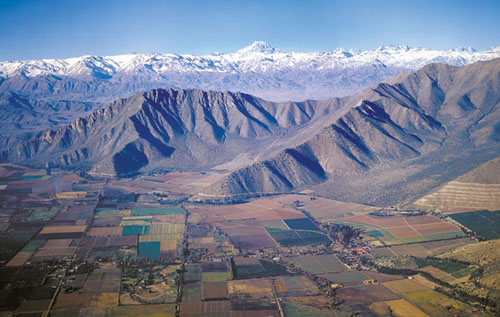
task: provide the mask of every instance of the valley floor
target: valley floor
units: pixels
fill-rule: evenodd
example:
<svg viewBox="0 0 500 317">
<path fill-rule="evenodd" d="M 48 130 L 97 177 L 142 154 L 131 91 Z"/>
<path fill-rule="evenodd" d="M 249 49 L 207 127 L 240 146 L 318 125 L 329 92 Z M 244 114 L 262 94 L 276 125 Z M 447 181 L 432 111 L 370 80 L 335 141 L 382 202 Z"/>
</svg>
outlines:
<svg viewBox="0 0 500 317">
<path fill-rule="evenodd" d="M 347 316 L 355 314 L 366 316 L 421 316 L 494 315 L 500 298 L 500 278 L 495 249 L 498 244 L 496 226 L 473 220 L 481 217 L 496 220 L 498 212 L 478 211 L 445 214 L 435 211 L 390 209 L 336 201 L 301 193 L 267 197 L 233 205 L 194 204 L 186 199 L 222 176 L 218 174 L 183 173 L 143 176 L 128 180 L 85 178 L 59 170 L 38 170 L 5 164 L 0 167 L 0 315 L 86 316 L 90 315 L 185 316 Z"/>
</svg>

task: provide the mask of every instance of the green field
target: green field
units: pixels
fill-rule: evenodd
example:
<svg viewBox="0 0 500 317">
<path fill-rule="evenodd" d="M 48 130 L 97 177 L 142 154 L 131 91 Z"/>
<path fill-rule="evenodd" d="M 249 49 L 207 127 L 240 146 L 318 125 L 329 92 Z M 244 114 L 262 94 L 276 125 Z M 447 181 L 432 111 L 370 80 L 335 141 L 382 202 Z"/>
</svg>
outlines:
<svg viewBox="0 0 500 317">
<path fill-rule="evenodd" d="M 301 218 L 297 219 L 291 219 L 283 220 L 290 229 L 302 230 L 305 230 L 320 231 L 317 227 L 317 226 L 312 223 L 308 218 Z"/>
<path fill-rule="evenodd" d="M 131 211 L 131 215 L 134 216 L 146 216 L 163 215 L 180 214 L 184 214 L 185 212 L 182 208 L 178 207 L 169 207 L 165 208 L 152 208 L 138 209 L 134 209 Z"/>
<path fill-rule="evenodd" d="M 131 225 L 129 226 L 124 226 L 123 225 L 122 236 L 137 235 L 143 235 L 148 233 L 149 231 L 149 226 Z"/>
<path fill-rule="evenodd" d="M 186 270 L 187 270 L 184 274 L 184 280 L 187 282 L 200 281 L 202 277 L 201 274 L 201 266 L 198 264 L 190 264 L 186 266 Z"/>
<path fill-rule="evenodd" d="M 32 212 L 28 218 L 26 218 L 27 221 L 38 222 L 42 222 L 47 221 L 53 218 L 60 210 L 60 208 L 55 207 L 51 207 L 48 211 L 44 208 L 37 208 Z"/>
<path fill-rule="evenodd" d="M 191 283 L 189 284 L 184 284 L 183 287 L 182 301 L 185 302 L 198 302 L 202 300 L 202 296 L 201 283 Z"/>
<path fill-rule="evenodd" d="M 202 281 L 205 282 L 212 282 L 227 281 L 232 279 L 232 275 L 231 272 L 203 272 L 202 275 Z"/>
<path fill-rule="evenodd" d="M 422 268 L 430 265 L 443 271 L 451 275 L 456 278 L 463 277 L 471 272 L 471 268 L 467 265 L 450 261 L 445 259 L 423 258 L 416 258 L 416 261 L 419 268 Z"/>
<path fill-rule="evenodd" d="M 458 222 L 462 225 L 479 234 L 485 238 L 489 240 L 498 239 L 500 238 L 500 211 L 495 211 L 491 212 L 486 210 L 479 211 L 467 212 L 448 215 L 453 219 Z"/>
<path fill-rule="evenodd" d="M 146 257 L 152 260 L 159 259 L 160 255 L 160 242 L 158 241 L 152 241 L 150 242 L 140 242 L 138 246 L 138 256 L 141 257 Z"/>
</svg>

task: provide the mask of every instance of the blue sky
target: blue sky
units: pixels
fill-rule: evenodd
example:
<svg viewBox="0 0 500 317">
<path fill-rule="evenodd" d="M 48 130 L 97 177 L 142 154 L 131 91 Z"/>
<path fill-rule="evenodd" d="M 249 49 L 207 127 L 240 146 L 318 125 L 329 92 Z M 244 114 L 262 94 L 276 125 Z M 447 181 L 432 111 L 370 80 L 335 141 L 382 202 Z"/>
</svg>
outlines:
<svg viewBox="0 0 500 317">
<path fill-rule="evenodd" d="M 215 51 L 231 52 L 248 45 L 256 40 L 263 40 L 284 50 L 325 51 L 341 47 L 348 48 L 371 49 L 387 44 L 418 46 L 439 49 L 471 46 L 479 50 L 500 45 L 500 1 L 472 0 L 439 1 L 377 0 L 368 1 L 270 0 L 173 1 L 55 0 L 0 0 L 0 60 L 14 60 L 73 57 L 85 54 L 100 55 L 111 55 L 135 52 L 147 52 L 207 54 Z"/>
</svg>

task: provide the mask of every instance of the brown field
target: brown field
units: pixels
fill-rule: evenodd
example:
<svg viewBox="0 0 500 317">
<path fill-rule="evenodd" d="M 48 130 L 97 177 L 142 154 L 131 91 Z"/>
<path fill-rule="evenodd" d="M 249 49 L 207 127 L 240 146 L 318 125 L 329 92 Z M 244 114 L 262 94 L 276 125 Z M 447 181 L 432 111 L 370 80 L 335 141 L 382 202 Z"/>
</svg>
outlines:
<svg viewBox="0 0 500 317">
<path fill-rule="evenodd" d="M 363 273 L 367 275 L 371 278 L 379 282 L 383 282 L 397 280 L 402 278 L 403 277 L 399 275 L 385 274 L 377 272 L 369 271 L 363 271 Z"/>
<path fill-rule="evenodd" d="M 444 277 L 452 277 L 447 273 L 438 268 L 436 268 L 434 267 L 430 265 L 419 269 L 419 271 L 427 272 L 436 278 L 443 280 Z"/>
<path fill-rule="evenodd" d="M 93 227 L 88 230 L 87 235 L 87 236 L 92 237 L 102 237 L 117 236 L 121 236 L 123 227 Z"/>
<path fill-rule="evenodd" d="M 16 266 L 20 266 L 24 265 L 25 262 L 27 262 L 33 253 L 34 252 L 27 252 L 19 251 L 12 259 L 11 257 L 10 261 L 5 265 L 9 267 Z"/>
<path fill-rule="evenodd" d="M 231 242 L 237 247 L 247 249 L 258 249 L 278 246 L 264 227 L 258 221 L 250 220 L 250 221 L 234 223 L 225 222 L 217 223 L 216 226 L 228 235 Z"/>
<path fill-rule="evenodd" d="M 413 317 L 427 317 L 428 315 L 402 298 L 398 300 L 387 301 L 381 302 L 377 302 L 370 305 L 369 307 L 372 311 L 378 315 L 384 315 L 382 316 L 388 315 L 402 317 L 412 316 Z"/>
<path fill-rule="evenodd" d="M 415 256 L 422 256 L 422 257 L 431 255 L 431 253 L 427 250 L 420 244 L 409 244 L 411 245 L 406 245 L 392 246 L 391 248 L 394 253 L 399 256 L 408 256 L 406 255 Z"/>
<path fill-rule="evenodd" d="M 228 312 L 230 309 L 230 301 L 209 301 L 205 302 L 181 302 L 180 311 L 181 309 L 181 315 L 183 316 L 187 314 L 206 313 L 215 313 Z M 215 316 L 217 315 L 212 315 Z"/>
<path fill-rule="evenodd" d="M 373 302 L 399 299 L 400 297 L 396 295 L 391 292 L 386 288 L 381 285 L 364 285 L 356 287 L 341 288 L 336 290 L 336 295 L 347 302 L 349 304 L 368 304 Z"/>
<path fill-rule="evenodd" d="M 43 247 L 46 248 L 55 248 L 68 247 L 70 246 L 73 239 L 50 239 L 52 240 L 48 240 Z"/>
<path fill-rule="evenodd" d="M 157 215 L 153 216 L 152 221 L 153 224 L 158 223 L 163 223 L 180 224 L 184 224 L 185 219 L 185 215 L 179 214 L 173 214 L 169 215 Z"/>
<path fill-rule="evenodd" d="M 278 317 L 280 316 L 280 312 L 276 310 L 250 310 L 248 311 L 230 311 L 229 317 Z"/>
<path fill-rule="evenodd" d="M 357 223 L 374 227 L 378 227 L 386 230 L 394 236 L 394 237 L 399 238 L 428 235 L 433 234 L 453 232 L 461 232 L 459 228 L 452 224 L 446 222 L 434 216 L 429 215 L 409 216 L 394 216 L 386 217 L 367 215 L 357 215 L 357 216 L 342 218 L 342 221 Z"/>
<path fill-rule="evenodd" d="M 135 179 L 117 180 L 110 181 L 109 186 L 113 188 L 121 189 L 127 192 L 132 192 L 146 194 L 152 192 L 169 192 L 183 194 L 192 194 L 199 191 L 203 188 L 209 185 L 220 178 L 225 174 L 212 172 L 203 174 L 195 172 L 171 172 L 162 176 L 146 176 Z"/>
<path fill-rule="evenodd" d="M 398 280 L 385 282 L 382 285 L 390 290 L 395 293 L 398 294 L 413 292 L 420 291 L 430 290 L 431 289 L 426 286 L 421 284 L 413 280 L 406 279 L 402 279 Z"/>
<path fill-rule="evenodd" d="M 423 235 L 430 234 L 446 232 L 453 232 L 458 230 L 458 228 L 454 225 L 449 223 L 443 222 L 439 223 L 438 223 L 419 225 L 414 225 L 413 228 L 415 228 L 419 233 Z"/>
<path fill-rule="evenodd" d="M 227 282 L 229 294 L 232 296 L 244 295 L 247 296 L 249 295 L 253 297 L 273 297 L 272 288 L 272 281 L 269 279 L 263 278 L 261 279 L 237 280 Z"/>
<path fill-rule="evenodd" d="M 85 225 L 73 226 L 69 225 L 71 226 L 47 226 L 42 229 L 40 233 L 42 234 L 63 233 L 68 233 L 81 232 L 85 231 L 86 227 Z"/>
<path fill-rule="evenodd" d="M 397 238 L 403 237 L 416 236 L 421 234 L 413 229 L 413 228 L 407 226 L 405 227 L 400 227 L 386 228 L 387 232 L 388 231 Z"/>
<path fill-rule="evenodd" d="M 213 282 L 203 283 L 202 286 L 202 300 L 227 299 L 228 297 L 228 289 L 227 282 L 223 281 L 225 282 Z"/>
<path fill-rule="evenodd" d="M 56 301 L 53 307 L 55 309 L 75 308 L 80 307 L 86 307 L 89 305 L 91 297 L 87 295 L 89 294 L 82 294 L 74 293 L 68 294 L 64 293 L 60 293 L 57 297 Z"/>
<path fill-rule="evenodd" d="M 306 216 L 301 212 L 290 208 L 283 208 L 282 203 L 275 199 L 268 198 L 256 200 L 248 203 L 228 206 L 187 206 L 187 209 L 194 214 L 202 214 L 206 216 L 204 222 L 208 223 L 229 220 L 255 219 L 259 221 L 264 221 L 290 219 L 304 218 Z"/>
<path fill-rule="evenodd" d="M 74 254 L 77 248 L 75 247 L 71 247 L 51 248 L 47 248 L 43 247 L 43 248 L 38 249 L 34 255 L 36 257 L 40 257 L 61 256 L 70 256 Z"/>
</svg>

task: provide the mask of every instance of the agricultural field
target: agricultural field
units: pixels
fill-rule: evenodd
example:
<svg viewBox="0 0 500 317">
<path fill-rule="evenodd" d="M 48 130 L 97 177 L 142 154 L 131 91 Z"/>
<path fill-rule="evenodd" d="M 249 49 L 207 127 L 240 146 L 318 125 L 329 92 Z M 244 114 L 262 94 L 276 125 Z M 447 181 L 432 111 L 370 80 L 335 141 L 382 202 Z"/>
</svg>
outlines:
<svg viewBox="0 0 500 317">
<path fill-rule="evenodd" d="M 315 256 L 305 256 L 297 257 L 293 258 L 294 262 L 300 267 L 304 270 L 314 274 L 322 274 L 334 272 L 339 272 L 346 271 L 348 268 L 334 255 L 319 255 Z"/>
<path fill-rule="evenodd" d="M 457 238 L 466 236 L 458 227 L 450 223 L 444 221 L 437 217 L 429 215 L 405 216 L 379 216 L 363 214 L 355 216 L 345 217 L 336 221 L 342 223 L 349 225 L 365 230 L 366 234 L 371 237 L 382 241 L 388 245 L 394 245 Z"/>
<path fill-rule="evenodd" d="M 500 211 L 493 211 L 482 210 L 478 211 L 450 214 L 449 216 L 456 221 L 462 225 L 477 233 L 486 239 L 491 240 L 500 238 Z"/>
</svg>

